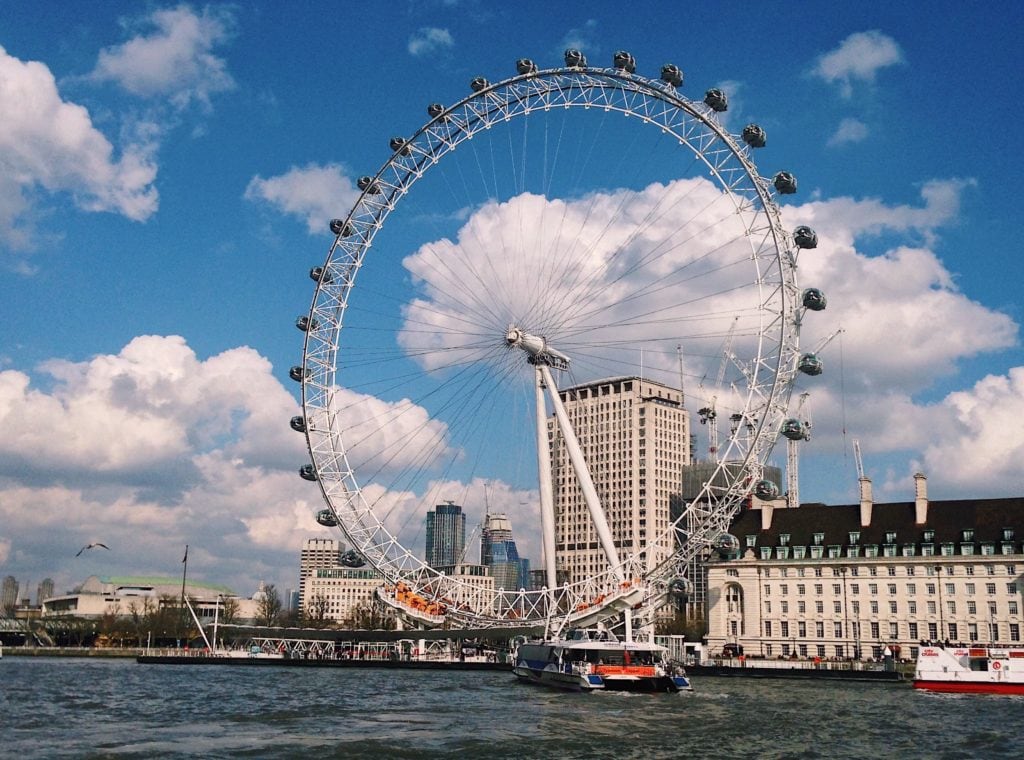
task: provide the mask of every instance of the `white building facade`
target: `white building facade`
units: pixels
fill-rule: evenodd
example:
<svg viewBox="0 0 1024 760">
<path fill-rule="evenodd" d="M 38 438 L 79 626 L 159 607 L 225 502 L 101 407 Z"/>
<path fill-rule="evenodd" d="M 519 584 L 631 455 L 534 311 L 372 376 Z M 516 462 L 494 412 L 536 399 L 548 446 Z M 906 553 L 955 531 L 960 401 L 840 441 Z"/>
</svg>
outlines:
<svg viewBox="0 0 1024 760">
<path fill-rule="evenodd" d="M 560 390 L 560 395 L 581 447 L 621 559 L 644 549 L 650 540 L 668 528 L 670 521 L 670 497 L 679 494 L 682 465 L 689 464 L 689 419 L 679 390 L 639 377 L 617 377 Z M 571 583 L 604 572 L 608 567 L 581 490 L 574 473 L 563 438 L 552 418 L 548 425 L 554 485 L 556 536 L 556 564 Z M 648 558 L 655 565 L 672 551 L 667 546 Z"/>
<path fill-rule="evenodd" d="M 861 504 L 844 506 L 805 505 L 795 509 L 773 510 L 769 505 L 742 513 L 731 528 L 741 543 L 740 558 L 708 563 L 709 609 L 708 650 L 715 655 L 727 644 L 739 645 L 747 657 L 880 658 L 886 646 L 900 658 L 915 659 L 922 642 L 1022 644 L 1024 571 L 1024 498 L 930 502 L 926 496 L 924 475 L 917 475 L 915 501 L 875 505 L 871 500 L 870 483 L 862 481 Z"/>
</svg>

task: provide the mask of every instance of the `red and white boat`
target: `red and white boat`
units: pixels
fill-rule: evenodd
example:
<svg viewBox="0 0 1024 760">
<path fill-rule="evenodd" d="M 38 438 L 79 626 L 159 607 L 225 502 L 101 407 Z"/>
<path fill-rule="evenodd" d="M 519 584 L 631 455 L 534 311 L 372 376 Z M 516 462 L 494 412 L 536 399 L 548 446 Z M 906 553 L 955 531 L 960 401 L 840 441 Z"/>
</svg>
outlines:
<svg viewBox="0 0 1024 760">
<path fill-rule="evenodd" d="M 961 693 L 1024 694 L 1024 648 L 1011 648 L 995 646 L 973 646 L 969 647 L 951 646 L 927 646 L 922 648 L 918 657 L 913 684 L 914 688 L 938 692 Z"/>
</svg>

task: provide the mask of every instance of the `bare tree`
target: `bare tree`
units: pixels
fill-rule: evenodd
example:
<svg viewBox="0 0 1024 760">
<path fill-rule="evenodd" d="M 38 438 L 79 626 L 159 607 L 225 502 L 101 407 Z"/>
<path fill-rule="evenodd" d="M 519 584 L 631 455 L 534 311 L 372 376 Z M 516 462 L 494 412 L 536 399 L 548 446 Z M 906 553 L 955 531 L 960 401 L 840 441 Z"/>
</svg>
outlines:
<svg viewBox="0 0 1024 760">
<path fill-rule="evenodd" d="M 387 614 L 380 609 L 371 601 L 364 601 L 355 605 L 348 616 L 343 622 L 344 626 L 352 630 L 393 630 L 396 626 L 396 622 L 393 616 Z"/>
<path fill-rule="evenodd" d="M 304 612 L 304 622 L 313 628 L 326 628 L 331 622 L 328 615 L 329 607 L 329 600 L 322 594 L 316 594 L 311 597 Z"/>
<path fill-rule="evenodd" d="M 224 597 L 221 601 L 220 621 L 227 625 L 237 622 L 239 616 L 240 606 L 237 597 Z"/>
<path fill-rule="evenodd" d="M 265 626 L 276 626 L 279 622 L 283 607 L 281 598 L 274 584 L 267 584 L 263 590 L 263 596 L 259 601 L 257 607 L 257 624 Z"/>
</svg>

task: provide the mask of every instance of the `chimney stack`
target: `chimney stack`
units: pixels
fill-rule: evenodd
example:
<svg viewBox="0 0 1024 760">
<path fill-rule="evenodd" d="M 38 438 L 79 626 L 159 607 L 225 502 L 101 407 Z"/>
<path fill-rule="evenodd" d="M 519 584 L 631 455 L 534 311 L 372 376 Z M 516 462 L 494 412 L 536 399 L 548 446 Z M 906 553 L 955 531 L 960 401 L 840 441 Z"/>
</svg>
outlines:
<svg viewBox="0 0 1024 760">
<path fill-rule="evenodd" d="M 771 529 L 774 508 L 774 504 L 766 501 L 761 504 L 761 529 L 764 531 Z"/>
<path fill-rule="evenodd" d="M 872 487 L 872 481 L 866 477 L 859 478 L 860 490 L 860 521 L 861 527 L 869 527 L 871 522 L 873 504 Z"/>
<path fill-rule="evenodd" d="M 914 474 L 915 488 L 915 523 L 918 525 L 924 525 L 927 521 L 928 501 L 927 497 L 926 476 L 919 472 Z"/>
</svg>

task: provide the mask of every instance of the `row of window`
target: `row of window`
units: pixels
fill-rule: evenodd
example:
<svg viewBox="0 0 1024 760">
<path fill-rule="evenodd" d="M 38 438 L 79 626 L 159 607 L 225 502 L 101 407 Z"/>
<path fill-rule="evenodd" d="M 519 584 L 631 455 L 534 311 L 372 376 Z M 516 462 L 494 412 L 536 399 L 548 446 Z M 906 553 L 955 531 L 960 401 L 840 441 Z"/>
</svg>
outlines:
<svg viewBox="0 0 1024 760">
<path fill-rule="evenodd" d="M 934 543 L 925 543 L 919 544 L 908 543 L 903 545 L 891 544 L 883 544 L 879 554 L 879 546 L 874 544 L 841 546 L 837 545 L 813 545 L 809 547 L 801 545 L 794 546 L 782 545 L 774 547 L 764 546 L 759 548 L 761 560 L 780 559 L 821 559 L 858 558 L 862 556 L 866 558 L 885 557 L 916 557 L 920 548 L 920 556 L 957 556 L 956 545 L 952 543 L 941 543 L 937 555 Z M 979 553 L 983 556 L 992 556 L 996 554 L 996 542 L 981 542 L 980 551 L 976 552 L 974 543 L 961 543 L 959 556 L 971 556 Z M 1003 555 L 1010 555 L 1015 553 L 1016 544 L 1010 540 L 999 544 L 999 552 Z"/>
<path fill-rule="evenodd" d="M 973 543 L 975 538 L 975 529 L 963 529 L 960 534 L 960 540 L 964 543 Z M 927 529 L 921 532 L 921 541 L 926 544 L 934 542 L 935 530 Z M 848 532 L 848 544 L 855 545 L 860 544 L 861 530 Z M 889 545 L 897 545 L 897 531 L 886 531 L 884 544 Z M 1015 536 L 1013 528 L 1002 528 L 1002 541 L 1013 541 Z M 822 546 L 825 538 L 825 532 L 815 532 L 812 537 L 814 546 Z M 786 547 L 790 545 L 791 534 L 783 533 L 778 536 L 779 546 Z M 751 548 L 756 546 L 757 534 L 748 534 L 746 538 L 746 545 Z M 954 546 L 954 542 L 946 542 L 942 545 Z"/>
<path fill-rule="evenodd" d="M 922 626 L 915 622 L 905 623 L 906 640 L 921 640 L 920 633 L 926 633 L 927 640 L 947 639 L 951 641 L 959 641 L 962 635 L 966 635 L 967 640 L 971 642 L 980 641 L 978 623 L 959 624 L 954 621 L 941 626 L 937 623 L 928 623 Z M 880 641 L 884 631 L 889 641 L 901 641 L 902 625 L 897 622 L 890 622 L 884 630 L 880 623 L 871 622 L 865 631 L 859 623 L 852 623 L 845 627 L 841 621 L 835 621 L 831 627 L 832 639 L 859 639 L 866 632 L 868 640 Z M 1010 642 L 1021 642 L 1021 626 L 1017 623 L 1000 624 L 995 622 L 982 626 L 988 641 L 993 642 L 1002 641 L 1004 630 Z M 796 638 L 807 638 L 808 629 L 804 622 L 799 622 L 793 630 L 786 621 L 782 621 L 778 628 L 778 635 L 782 638 L 791 637 L 791 630 Z M 816 622 L 814 630 L 814 638 L 821 639 L 825 638 L 826 626 L 821 622 Z M 772 637 L 775 629 L 772 621 L 764 621 L 764 637 Z"/>
<path fill-rule="evenodd" d="M 1015 616 L 1019 614 L 1019 605 L 1017 600 L 1011 600 L 1006 603 L 1006 615 Z M 977 602 L 969 599 L 966 603 L 966 611 L 969 616 L 978 614 Z M 998 603 L 990 600 L 987 605 L 987 613 L 993 617 L 999 614 Z M 957 602 L 953 600 L 946 600 L 945 609 L 948 613 L 953 615 L 957 614 Z M 925 607 L 928 615 L 936 615 L 938 608 L 935 601 L 927 601 Z M 913 615 L 918 614 L 918 605 L 916 601 L 912 600 L 907 602 L 907 613 Z M 857 600 L 850 602 L 850 610 L 852 614 L 857 615 L 861 613 L 861 604 Z M 899 604 L 894 600 L 889 600 L 888 605 L 889 613 L 894 615 L 899 613 Z M 869 604 L 869 613 L 875 615 L 879 614 L 879 601 L 872 600 Z M 834 600 L 832 606 L 832 614 L 842 614 L 842 601 Z M 815 613 L 819 615 L 824 614 L 824 602 L 818 599 L 815 603 Z M 780 606 L 780 613 L 784 615 L 789 614 L 789 605 L 788 601 L 781 601 Z M 806 614 L 806 603 L 802 601 L 797 601 L 797 614 Z M 764 613 L 768 615 L 772 614 L 772 601 L 764 601 Z M 734 609 L 730 601 L 729 612 L 742 612 L 739 608 Z"/>
<path fill-rule="evenodd" d="M 971 576 L 975 575 L 975 566 L 971 565 L 955 566 L 940 566 L 926 565 L 924 574 L 930 576 L 946 574 L 951 576 L 956 575 L 959 567 L 963 567 L 966 575 Z M 857 566 L 835 566 L 830 568 L 832 577 L 839 577 L 844 576 L 848 573 L 851 577 L 859 577 L 861 568 Z M 985 564 L 986 575 L 996 575 L 999 567 L 1004 568 L 1007 575 L 1016 576 L 1016 564 L 1008 564 L 1001 566 L 993 564 Z M 904 569 L 907 576 L 916 576 L 917 565 L 906 565 Z M 897 576 L 897 566 L 889 564 L 886 568 L 886 574 L 891 577 Z M 869 576 L 878 576 L 879 565 L 870 565 L 867 569 Z M 774 571 L 769 566 L 760 570 L 763 577 L 772 577 Z M 777 569 L 780 576 L 784 578 L 789 576 L 791 568 L 782 567 Z M 797 577 L 806 577 L 807 567 L 794 568 Z M 814 577 L 822 577 L 825 569 L 821 567 L 812 568 Z M 735 577 L 739 575 L 737 569 L 729 568 L 727 574 Z"/>
<path fill-rule="evenodd" d="M 935 595 L 938 587 L 948 595 L 955 595 L 957 592 L 955 583 L 938 584 L 930 582 L 924 584 L 926 595 Z M 913 596 L 917 594 L 917 583 L 909 582 L 905 584 L 905 595 Z M 965 595 L 976 595 L 976 583 L 968 582 L 963 585 Z M 1018 594 L 1018 584 L 1014 581 L 1005 585 L 1007 595 L 1014 595 Z M 994 596 L 997 592 L 997 584 L 993 582 L 984 583 L 986 594 Z M 849 583 L 848 588 L 849 595 L 854 596 L 859 595 L 861 591 L 859 583 Z M 877 595 L 879 590 L 879 584 L 870 582 L 867 586 L 867 593 L 871 595 Z M 780 595 L 785 596 L 789 594 L 789 583 L 780 583 L 777 588 Z M 806 595 L 807 585 L 799 582 L 796 586 L 796 594 L 800 596 Z M 832 584 L 832 595 L 838 596 L 844 593 L 843 586 L 839 584 Z M 888 594 L 893 596 L 897 595 L 898 589 L 896 583 L 886 584 Z M 820 584 L 813 584 L 814 595 L 819 596 L 823 595 L 824 585 Z M 765 596 L 770 596 L 774 585 L 767 583 L 763 587 Z"/>
</svg>

